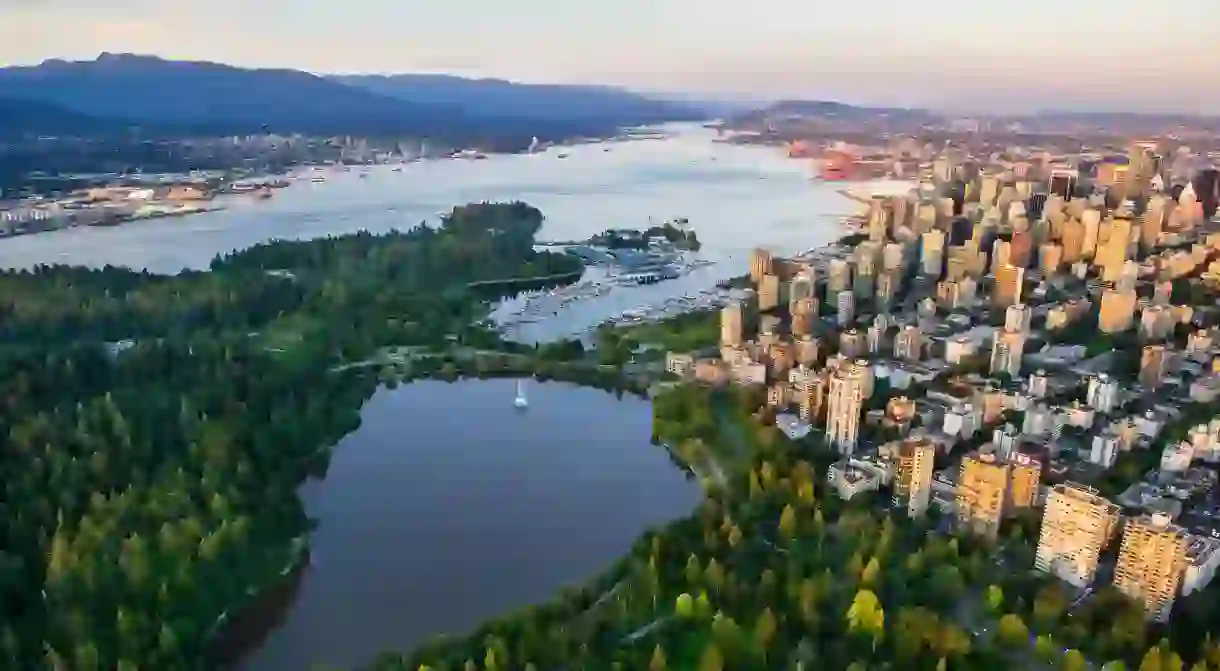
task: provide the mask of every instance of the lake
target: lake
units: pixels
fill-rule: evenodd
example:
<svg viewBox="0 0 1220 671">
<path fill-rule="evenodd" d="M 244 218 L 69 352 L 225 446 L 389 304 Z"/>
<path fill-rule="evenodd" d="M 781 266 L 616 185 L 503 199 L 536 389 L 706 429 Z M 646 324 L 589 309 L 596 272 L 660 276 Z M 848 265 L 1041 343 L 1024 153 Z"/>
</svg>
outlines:
<svg viewBox="0 0 1220 671">
<path fill-rule="evenodd" d="M 362 410 L 362 426 L 339 443 L 324 481 L 309 481 L 302 491 L 309 515 L 321 523 L 312 538 L 312 560 L 295 589 L 282 625 L 239 667 L 251 671 L 305 669 L 315 662 L 352 667 L 389 650 L 406 651 L 438 632 L 465 633 L 486 619 L 553 598 L 563 586 L 586 582 L 624 553 L 645 529 L 690 513 L 701 496 L 698 485 L 673 464 L 664 448 L 650 444 L 651 410 L 648 400 L 559 383 L 528 384 L 529 409 L 514 409 L 515 380 L 423 381 L 377 392 Z"/>
<path fill-rule="evenodd" d="M 312 565 L 275 594 L 268 619 L 284 621 L 242 664 L 249 671 L 304 669 L 317 662 L 352 666 L 387 650 L 406 651 L 435 632 L 468 632 L 485 619 L 552 597 L 562 585 L 585 582 L 622 555 L 645 528 L 688 514 L 699 498 L 698 487 L 673 465 L 664 449 L 650 445 L 651 413 L 648 401 L 554 383 L 533 386 L 529 410 L 513 410 L 513 381 L 423 382 L 377 393 L 364 408 L 362 428 L 340 441 L 324 481 L 307 483 L 302 490 L 310 514 L 321 522 L 312 539 Z M 0 267 L 28 267 L 35 264 L 119 265 L 165 273 L 206 266 L 215 256 L 274 239 L 301 239 L 366 230 L 376 232 L 410 227 L 469 201 L 523 200 L 541 209 L 547 217 L 541 236 L 551 240 L 581 239 L 609 228 L 638 228 L 685 216 L 703 244 L 700 256 L 714 263 L 686 276 L 649 286 L 616 288 L 607 295 L 575 303 L 513 335 L 527 341 L 576 334 L 615 314 L 714 286 L 715 281 L 745 272 L 749 250 L 760 245 L 783 255 L 819 246 L 842 236 L 839 220 L 860 208 L 831 185 L 813 182 L 811 162 L 787 159 L 778 149 L 714 143 L 714 131 L 686 127 L 672 139 L 566 147 L 567 160 L 555 154 L 494 156 L 482 161 L 430 161 L 360 173 L 327 173 L 326 183 L 299 181 L 267 201 L 229 197 L 222 212 L 105 228 L 81 228 L 0 240 Z M 908 184 L 878 183 L 851 187 L 888 193 Z"/>
<path fill-rule="evenodd" d="M 523 200 L 541 209 L 547 218 L 540 236 L 552 240 L 582 239 L 609 228 L 639 228 L 686 216 L 704 246 L 699 255 L 715 263 L 682 278 L 642 287 L 617 288 L 607 295 L 571 304 L 549 319 L 523 327 L 514 337 L 531 342 L 577 333 L 627 309 L 655 305 L 671 297 L 711 287 L 720 279 L 745 272 L 749 250 L 759 245 L 781 254 L 817 247 L 841 236 L 840 220 L 860 207 L 836 191 L 841 185 L 812 182 L 812 162 L 787 158 L 780 149 L 716 143 L 713 130 L 684 126 L 670 139 L 580 145 L 562 149 L 570 157 L 558 160 L 556 149 L 538 155 L 494 155 L 485 160 L 437 160 L 409 164 L 397 173 L 389 166 L 375 167 L 364 180 L 358 172 L 328 172 L 324 184 L 300 180 L 265 202 L 245 197 L 227 197 L 224 211 L 173 219 L 148 221 L 107 228 L 79 228 L 0 240 L 0 267 L 26 267 L 43 262 L 98 266 L 109 264 L 167 272 L 206 267 L 213 257 L 275 238 L 299 239 L 366 230 L 377 232 L 410 227 L 468 201 Z M 908 188 L 906 183 L 850 184 L 850 188 L 887 193 Z"/>
</svg>

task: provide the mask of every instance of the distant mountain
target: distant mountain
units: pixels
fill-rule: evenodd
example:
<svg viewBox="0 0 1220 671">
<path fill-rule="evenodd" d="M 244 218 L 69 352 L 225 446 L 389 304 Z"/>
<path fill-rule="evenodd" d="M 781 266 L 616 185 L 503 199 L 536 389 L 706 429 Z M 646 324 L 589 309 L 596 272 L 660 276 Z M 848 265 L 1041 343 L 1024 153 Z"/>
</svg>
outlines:
<svg viewBox="0 0 1220 671">
<path fill-rule="evenodd" d="M 35 101 L 0 98 L 0 138 L 9 138 L 27 135 L 39 135 L 44 136 L 85 134 L 96 135 L 120 131 L 123 127 L 122 123 L 105 121 L 51 104 Z"/>
<path fill-rule="evenodd" d="M 470 112 L 483 114 L 493 112 L 498 115 L 536 119 L 611 122 L 621 125 L 641 125 L 665 121 L 702 119 L 707 115 L 693 106 L 649 97 L 620 88 L 604 86 L 539 84 L 526 84 L 497 79 L 472 79 L 447 75 L 413 74 L 387 75 L 341 75 L 329 77 L 333 81 L 365 89 L 380 95 L 412 103 L 454 106 Z"/>
<path fill-rule="evenodd" d="M 522 103 L 506 110 L 493 105 L 476 110 L 438 100 L 409 101 L 300 71 L 284 69 L 244 69 L 216 63 L 165 60 L 157 57 L 122 54 L 103 54 L 93 61 L 48 60 L 37 66 L 0 68 L 0 90 L 6 98 L 49 104 L 96 119 L 120 119 L 128 123 L 223 134 L 269 132 L 325 135 L 418 136 L 457 142 L 479 142 L 492 145 L 527 143 L 532 135 L 547 139 L 613 133 L 617 125 L 638 123 L 645 109 L 619 118 L 622 106 L 596 118 L 570 118 L 524 114 L 530 108 Z M 658 106 L 650 109 L 660 115 L 664 110 Z"/>
<path fill-rule="evenodd" d="M 872 107 L 858 106 L 832 101 L 782 100 L 760 109 L 745 114 L 743 120 L 756 119 L 809 118 L 831 118 L 841 120 L 863 121 L 882 118 L 905 121 L 938 118 L 935 114 L 927 110 L 914 108 Z"/>
</svg>

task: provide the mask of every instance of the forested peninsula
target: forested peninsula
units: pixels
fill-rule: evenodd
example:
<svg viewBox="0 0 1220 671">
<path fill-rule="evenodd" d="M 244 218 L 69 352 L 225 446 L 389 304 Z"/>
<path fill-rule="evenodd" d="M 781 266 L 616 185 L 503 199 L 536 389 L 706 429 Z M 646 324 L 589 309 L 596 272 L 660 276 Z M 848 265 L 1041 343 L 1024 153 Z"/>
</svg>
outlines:
<svg viewBox="0 0 1220 671">
<path fill-rule="evenodd" d="M 324 472 L 332 444 L 359 424 L 359 409 L 382 380 L 382 368 L 360 364 L 388 348 L 431 352 L 430 367 L 455 370 L 446 358 L 458 347 L 481 351 L 512 349 L 484 320 L 488 299 L 520 289 L 523 278 L 578 279 L 582 266 L 576 258 L 532 248 L 543 219 L 541 211 L 520 202 L 458 206 L 437 225 L 380 235 L 364 233 L 301 242 L 275 241 L 215 259 L 209 271 L 165 276 L 110 267 L 97 270 L 56 266 L 0 273 L 0 430 L 5 434 L 0 461 L 0 669 L 187 669 L 207 667 L 207 643 L 227 620 L 307 557 L 309 524 L 295 490 L 307 476 Z"/>
</svg>

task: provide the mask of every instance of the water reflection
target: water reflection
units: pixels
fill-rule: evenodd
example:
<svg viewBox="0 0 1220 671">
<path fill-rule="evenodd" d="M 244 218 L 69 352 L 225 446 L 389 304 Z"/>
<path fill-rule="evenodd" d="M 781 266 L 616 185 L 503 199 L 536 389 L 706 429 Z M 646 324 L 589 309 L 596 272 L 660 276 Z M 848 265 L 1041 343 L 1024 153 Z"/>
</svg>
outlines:
<svg viewBox="0 0 1220 671">
<path fill-rule="evenodd" d="M 621 556 L 646 529 L 689 513 L 700 497 L 698 484 L 675 466 L 664 448 L 650 444 L 652 407 L 645 399 L 559 383 L 530 383 L 528 410 L 515 409 L 516 382 L 511 379 L 421 382 L 391 390 L 382 389 L 364 407 L 361 427 L 340 442 L 324 481 L 308 483 L 302 490 L 308 513 L 320 522 L 313 538 L 314 559 L 280 626 L 260 646 L 258 633 L 243 634 L 255 649 L 240 666 L 253 671 L 308 668 L 313 663 L 356 666 L 387 650 L 407 650 L 440 632 L 464 634 L 486 619 L 552 598 L 561 587 L 586 582 Z"/>
</svg>

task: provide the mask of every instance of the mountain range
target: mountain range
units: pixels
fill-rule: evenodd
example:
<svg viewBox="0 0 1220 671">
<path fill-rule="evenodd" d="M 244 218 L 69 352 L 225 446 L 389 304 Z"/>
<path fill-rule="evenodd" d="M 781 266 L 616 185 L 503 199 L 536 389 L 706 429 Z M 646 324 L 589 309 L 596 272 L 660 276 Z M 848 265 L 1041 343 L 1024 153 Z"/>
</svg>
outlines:
<svg viewBox="0 0 1220 671">
<path fill-rule="evenodd" d="M 545 139 L 612 134 L 619 126 L 701 118 L 704 114 L 693 106 L 659 100 L 623 90 L 606 87 L 517 84 L 500 80 L 477 80 L 431 75 L 347 76 L 325 77 L 291 69 L 249 69 L 208 62 L 178 61 L 131 54 L 103 54 L 93 61 L 48 60 L 36 66 L 0 67 L 0 132 L 79 133 L 117 132 L 135 125 L 146 131 L 170 133 L 242 134 L 268 131 L 319 135 L 418 136 L 457 142 L 528 141 L 532 135 Z"/>
</svg>

